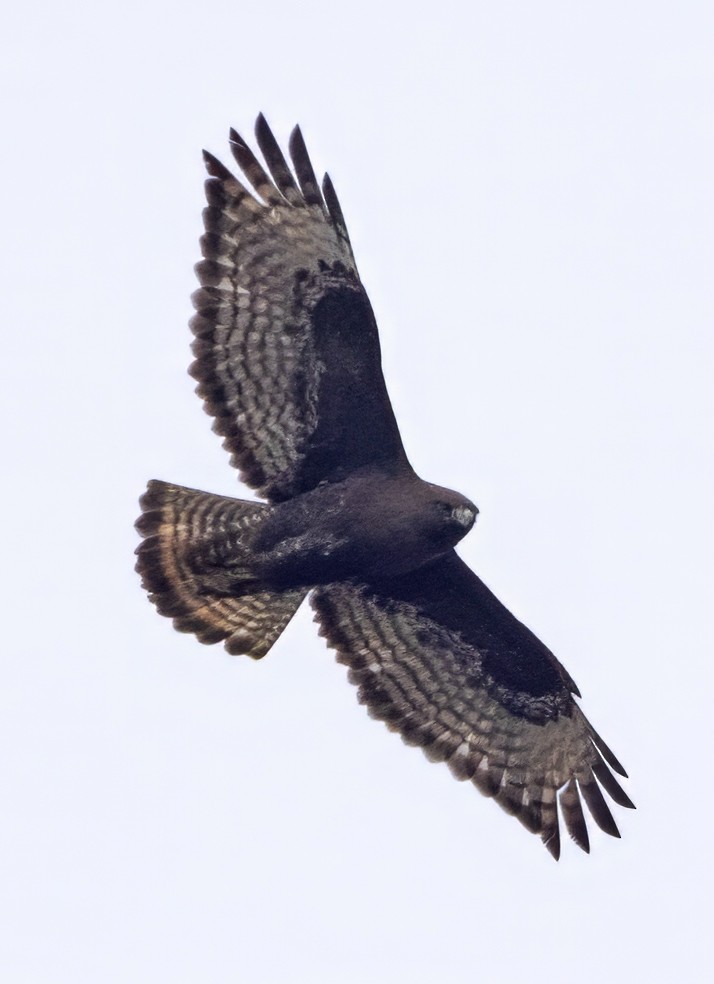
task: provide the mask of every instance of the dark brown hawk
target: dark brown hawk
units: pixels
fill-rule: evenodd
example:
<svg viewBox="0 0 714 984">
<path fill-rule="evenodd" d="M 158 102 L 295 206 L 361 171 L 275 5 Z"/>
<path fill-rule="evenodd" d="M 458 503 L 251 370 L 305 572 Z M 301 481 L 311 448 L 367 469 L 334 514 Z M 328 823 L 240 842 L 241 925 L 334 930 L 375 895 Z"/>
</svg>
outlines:
<svg viewBox="0 0 714 984">
<path fill-rule="evenodd" d="M 495 801 L 543 840 L 555 859 L 560 855 L 559 812 L 573 840 L 587 852 L 589 843 L 581 796 L 599 827 L 615 837 L 620 835 L 600 787 L 620 806 L 633 806 L 611 771 L 626 773 L 572 699 L 579 692 L 564 667 L 457 556 L 453 548 L 472 526 L 478 510 L 466 497 L 419 480 L 406 458 L 382 374 L 377 326 L 356 266 L 342 212 L 329 177 L 319 186 L 299 128 L 290 137 L 291 170 L 262 115 L 255 130 L 265 167 L 236 132 L 230 131 L 231 150 L 244 175 L 244 184 L 207 152 L 207 205 L 192 329 L 196 387 L 243 480 L 268 501 L 264 503 L 242 501 L 153 481 L 142 498 L 137 568 L 155 606 L 204 643 L 223 642 L 230 653 L 264 657 L 309 592 L 320 628 L 372 715 Z"/>
</svg>

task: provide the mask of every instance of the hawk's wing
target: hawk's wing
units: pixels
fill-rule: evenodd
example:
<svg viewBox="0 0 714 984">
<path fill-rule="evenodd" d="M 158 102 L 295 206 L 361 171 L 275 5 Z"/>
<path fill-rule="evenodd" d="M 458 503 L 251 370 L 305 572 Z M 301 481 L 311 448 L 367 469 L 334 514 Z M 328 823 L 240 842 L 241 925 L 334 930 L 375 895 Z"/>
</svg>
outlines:
<svg viewBox="0 0 714 984">
<path fill-rule="evenodd" d="M 205 155 L 210 178 L 206 183 L 205 233 L 201 241 L 204 259 L 196 268 L 202 287 L 193 296 L 197 313 L 190 324 L 196 336 L 191 374 L 200 382 L 197 390 L 245 481 L 271 500 L 290 497 L 372 463 L 408 465 L 384 382 L 376 322 L 357 271 L 342 213 L 330 180 L 326 175 L 320 190 L 299 129 L 293 131 L 289 147 L 295 173 L 294 177 L 263 116 L 258 117 L 255 135 L 267 164 L 267 172 L 235 131 L 231 131 L 231 147 L 253 195 L 213 156 Z"/>
<path fill-rule="evenodd" d="M 468 779 L 541 838 L 557 860 L 560 850 L 558 807 L 570 835 L 583 850 L 590 850 L 580 795 L 598 825 L 610 835 L 620 836 L 597 780 L 618 805 L 633 806 L 610 770 L 626 775 L 621 765 L 594 730 L 571 697 L 578 691 L 562 666 L 541 642 L 507 610 L 453 551 L 447 557 L 410 574 L 370 585 L 342 583 L 316 589 L 311 599 L 323 634 L 338 653 L 338 660 L 350 666 L 350 680 L 359 686 L 359 700 L 367 705 L 371 715 L 400 733 L 407 743 L 421 746 L 432 761 L 446 761 L 457 779 Z"/>
</svg>

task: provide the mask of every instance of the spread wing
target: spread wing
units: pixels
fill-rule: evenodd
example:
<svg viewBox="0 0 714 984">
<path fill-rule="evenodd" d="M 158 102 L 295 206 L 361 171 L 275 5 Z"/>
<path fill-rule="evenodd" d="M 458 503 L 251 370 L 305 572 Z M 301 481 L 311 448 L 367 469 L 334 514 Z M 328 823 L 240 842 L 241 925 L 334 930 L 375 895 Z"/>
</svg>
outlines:
<svg viewBox="0 0 714 984">
<path fill-rule="evenodd" d="M 447 557 L 411 574 L 369 585 L 342 583 L 316 589 L 311 599 L 324 636 L 350 670 L 349 679 L 359 686 L 359 699 L 374 717 L 383 721 L 409 744 L 421 746 L 432 761 L 446 761 L 456 778 L 472 782 L 534 833 L 538 833 L 556 860 L 560 852 L 558 810 L 574 842 L 588 852 L 589 843 L 581 796 L 599 827 L 615 837 L 620 834 L 599 785 L 621 806 L 633 806 L 610 770 L 626 775 L 620 764 L 589 723 L 572 698 L 577 689 L 560 663 L 526 627 L 507 611 L 483 583 L 452 551 Z"/>
<path fill-rule="evenodd" d="M 359 279 L 344 219 L 330 179 L 326 174 L 320 191 L 299 127 L 293 131 L 289 146 L 294 175 L 262 115 L 256 123 L 256 138 L 267 165 L 266 170 L 238 134 L 231 130 L 231 148 L 252 194 L 215 158 L 206 152 L 208 206 L 204 211 L 205 233 L 200 242 L 204 259 L 196 268 L 202 287 L 194 294 L 193 349 L 196 359 L 190 370 L 199 383 L 197 390 L 244 481 L 272 500 L 282 500 L 311 489 L 322 481 L 336 481 L 367 464 L 408 466 L 383 378 L 377 328 L 367 295 Z"/>
</svg>

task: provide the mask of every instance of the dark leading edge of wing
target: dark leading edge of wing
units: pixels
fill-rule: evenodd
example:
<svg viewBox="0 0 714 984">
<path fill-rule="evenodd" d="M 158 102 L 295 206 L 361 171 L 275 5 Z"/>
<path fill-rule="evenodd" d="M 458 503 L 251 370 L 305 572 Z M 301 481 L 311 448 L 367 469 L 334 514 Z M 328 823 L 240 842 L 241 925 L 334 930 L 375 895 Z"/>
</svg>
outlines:
<svg viewBox="0 0 714 984">
<path fill-rule="evenodd" d="M 206 153 L 208 206 L 204 211 L 205 234 L 200 241 L 204 259 L 196 268 L 202 287 L 193 296 L 197 313 L 192 322 L 195 358 L 190 371 L 199 383 L 197 390 L 244 481 L 269 499 L 282 500 L 308 490 L 324 480 L 335 481 L 366 464 L 409 468 L 384 382 L 377 328 L 367 295 L 359 279 L 342 212 L 329 177 L 325 176 L 321 192 L 299 128 L 294 129 L 289 145 L 293 173 L 263 116 L 258 117 L 256 139 L 266 163 L 264 167 L 238 133 L 230 131 L 231 149 L 254 195 L 212 155 Z"/>
<path fill-rule="evenodd" d="M 566 671 L 545 646 L 503 606 L 473 572 L 452 552 L 447 557 L 408 575 L 368 585 L 341 584 L 317 589 L 311 598 L 322 633 L 350 670 L 349 679 L 359 686 L 359 698 L 374 716 L 402 735 L 407 743 L 421 746 L 432 761 L 446 761 L 456 778 L 470 781 L 541 838 L 557 860 L 560 850 L 558 810 L 572 839 L 587 852 L 590 847 L 581 796 L 600 829 L 616 837 L 620 834 L 599 785 L 622 807 L 634 806 L 611 772 L 626 773 L 572 699 L 575 686 Z"/>
</svg>

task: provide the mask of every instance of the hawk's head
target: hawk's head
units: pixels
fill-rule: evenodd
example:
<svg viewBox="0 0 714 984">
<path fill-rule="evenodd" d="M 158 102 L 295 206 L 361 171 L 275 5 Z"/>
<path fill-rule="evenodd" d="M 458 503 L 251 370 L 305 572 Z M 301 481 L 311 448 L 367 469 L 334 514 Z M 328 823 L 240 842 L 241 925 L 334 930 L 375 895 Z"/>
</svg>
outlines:
<svg viewBox="0 0 714 984">
<path fill-rule="evenodd" d="M 451 490 L 428 484 L 429 494 L 429 508 L 425 515 L 429 533 L 432 538 L 446 546 L 454 546 L 473 526 L 479 511 L 475 504 L 461 494 Z"/>
</svg>

